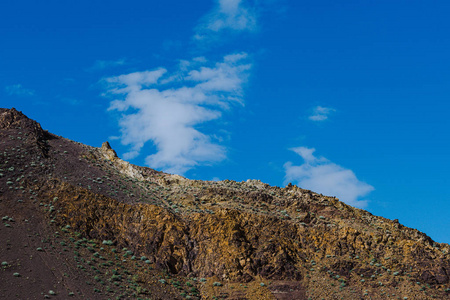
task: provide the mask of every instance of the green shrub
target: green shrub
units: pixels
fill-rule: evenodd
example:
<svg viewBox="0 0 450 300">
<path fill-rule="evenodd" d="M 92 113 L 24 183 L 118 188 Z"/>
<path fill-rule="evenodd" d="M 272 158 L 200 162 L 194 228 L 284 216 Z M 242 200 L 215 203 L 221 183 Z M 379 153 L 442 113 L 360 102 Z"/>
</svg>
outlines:
<svg viewBox="0 0 450 300">
<path fill-rule="evenodd" d="M 111 281 L 120 281 L 122 278 L 122 276 L 120 275 L 114 275 L 111 277 Z"/>
</svg>

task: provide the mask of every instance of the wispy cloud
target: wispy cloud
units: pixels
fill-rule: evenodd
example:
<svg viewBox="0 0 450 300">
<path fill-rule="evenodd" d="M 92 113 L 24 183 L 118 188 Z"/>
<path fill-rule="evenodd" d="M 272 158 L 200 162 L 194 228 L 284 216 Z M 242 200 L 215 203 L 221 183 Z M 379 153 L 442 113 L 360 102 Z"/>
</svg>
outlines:
<svg viewBox="0 0 450 300">
<path fill-rule="evenodd" d="M 203 17 L 200 23 L 197 27 L 194 37 L 195 40 L 204 40 L 212 37 L 213 35 L 225 30 L 234 31 L 252 31 L 256 29 L 256 13 L 254 8 L 246 4 L 246 1 L 242 0 L 217 0 L 217 5 L 210 13 Z"/>
<path fill-rule="evenodd" d="M 310 120 L 318 122 L 327 120 L 330 114 L 334 113 L 336 110 L 333 108 L 328 107 L 316 106 L 315 108 L 314 106 L 312 113 L 308 118 Z"/>
<path fill-rule="evenodd" d="M 226 148 L 214 141 L 214 136 L 203 133 L 195 127 L 200 124 L 220 118 L 223 112 L 229 110 L 232 104 L 243 102 L 243 85 L 247 80 L 248 72 L 251 67 L 246 53 L 239 53 L 225 56 L 221 62 L 211 63 L 204 58 L 198 58 L 187 61 L 181 61 L 179 68 L 175 72 L 169 73 L 165 67 L 149 71 L 137 72 L 108 78 L 103 81 L 108 85 L 107 95 L 122 97 L 112 101 L 109 109 L 123 112 L 119 123 L 121 130 L 121 143 L 130 146 L 130 151 L 124 155 L 124 159 L 131 159 L 138 156 L 145 143 L 151 141 L 157 149 L 156 153 L 146 157 L 146 163 L 151 167 L 161 169 L 167 172 L 181 174 L 196 166 L 223 160 L 226 156 Z"/>
<path fill-rule="evenodd" d="M 116 60 L 96 60 L 94 64 L 89 68 L 86 70 L 91 72 L 98 71 L 110 68 L 121 66 L 125 65 L 127 63 L 125 59 L 120 59 Z"/>
<path fill-rule="evenodd" d="M 5 89 L 5 91 L 8 95 L 13 96 L 26 97 L 33 96 L 35 93 L 35 91 L 31 89 L 25 88 L 20 84 L 16 84 L 14 85 L 6 86 Z"/>
<path fill-rule="evenodd" d="M 341 200 L 351 205 L 362 208 L 367 206 L 368 201 L 361 198 L 373 191 L 374 187 L 357 179 L 353 171 L 345 168 L 334 163 L 323 157 L 318 157 L 314 156 L 315 148 L 299 147 L 290 149 L 302 157 L 305 162 L 297 167 L 290 162 L 286 162 L 284 166 L 286 174 L 285 178 L 287 182 L 296 182 L 300 187 L 331 196 L 336 196 Z"/>
</svg>

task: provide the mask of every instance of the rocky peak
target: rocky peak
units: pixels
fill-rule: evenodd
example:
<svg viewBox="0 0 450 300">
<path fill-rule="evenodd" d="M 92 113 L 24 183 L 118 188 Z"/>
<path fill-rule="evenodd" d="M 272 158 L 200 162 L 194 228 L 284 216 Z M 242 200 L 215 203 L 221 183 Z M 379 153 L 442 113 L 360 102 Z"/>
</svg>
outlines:
<svg viewBox="0 0 450 300">
<path fill-rule="evenodd" d="M 14 108 L 8 109 L 0 108 L 0 129 L 6 130 L 9 129 L 18 129 L 23 131 L 27 131 L 35 134 L 36 136 L 41 137 L 49 133 L 45 132 L 39 123 L 35 121 L 30 119 L 26 116 L 20 111 L 19 111 Z"/>
<path fill-rule="evenodd" d="M 14 108 L 8 109 L 0 108 L 0 128 L 3 129 L 15 128 L 19 126 L 20 126 L 21 121 L 25 119 L 28 119 L 22 112 L 18 111 Z"/>
<path fill-rule="evenodd" d="M 53 136 L 47 131 L 42 129 L 41 125 L 37 122 L 31 119 L 30 119 L 21 112 L 13 108 L 10 109 L 0 108 L 0 130 L 13 130 L 21 132 L 33 138 L 44 156 L 48 156 L 48 149 L 46 141 Z"/>
</svg>

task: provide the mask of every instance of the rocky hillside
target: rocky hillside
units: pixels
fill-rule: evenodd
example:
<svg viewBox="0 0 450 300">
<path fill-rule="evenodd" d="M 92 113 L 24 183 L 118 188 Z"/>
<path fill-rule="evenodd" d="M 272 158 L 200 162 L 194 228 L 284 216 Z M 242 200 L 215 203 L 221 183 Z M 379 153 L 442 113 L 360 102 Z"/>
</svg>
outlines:
<svg viewBox="0 0 450 300">
<path fill-rule="evenodd" d="M 132 165 L 119 159 L 107 142 L 99 148 L 84 145 L 47 132 L 37 123 L 14 109 L 0 109 L 0 212 L 3 223 L 0 227 L 0 299 L 40 299 L 44 298 L 135 299 L 450 299 L 450 245 L 436 243 L 423 233 L 402 225 L 397 221 L 375 216 L 366 211 L 349 206 L 338 200 L 290 185 L 283 188 L 270 186 L 256 180 L 241 182 L 226 180 L 217 182 L 192 180 Z"/>
</svg>

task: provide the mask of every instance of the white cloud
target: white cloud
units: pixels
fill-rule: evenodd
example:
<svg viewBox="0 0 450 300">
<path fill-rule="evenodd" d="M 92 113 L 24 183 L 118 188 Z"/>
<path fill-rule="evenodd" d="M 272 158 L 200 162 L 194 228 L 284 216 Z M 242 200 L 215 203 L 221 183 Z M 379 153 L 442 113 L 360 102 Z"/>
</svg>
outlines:
<svg viewBox="0 0 450 300">
<path fill-rule="evenodd" d="M 111 91 L 117 94 L 126 93 L 141 89 L 144 87 L 150 86 L 156 84 L 161 77 L 168 71 L 163 68 L 159 68 L 159 69 L 148 71 L 137 72 L 121 75 L 114 77 L 108 78 L 105 80 L 113 86 L 117 86 Z"/>
<path fill-rule="evenodd" d="M 362 208 L 367 206 L 368 201 L 360 199 L 373 191 L 374 187 L 364 182 L 358 180 L 356 176 L 352 170 L 347 169 L 332 162 L 323 157 L 317 157 L 313 155 L 315 148 L 298 147 L 290 149 L 302 157 L 304 161 L 303 165 L 295 166 L 289 161 L 284 166 L 286 174 L 285 178 L 287 182 L 295 182 L 299 187 L 307 189 L 330 196 L 336 196 L 341 200 L 351 205 Z"/>
<path fill-rule="evenodd" d="M 239 0 L 216 0 L 217 4 L 213 11 L 206 15 L 203 19 L 201 23 L 196 29 L 196 33 L 194 37 L 195 40 L 203 40 L 212 36 L 210 35 L 224 30 L 239 31 L 252 31 L 256 29 L 256 14 L 254 9 L 244 3 L 247 1 Z"/>
<path fill-rule="evenodd" d="M 170 73 L 164 68 L 149 71 L 137 72 L 108 78 L 103 81 L 109 86 L 106 95 L 118 96 L 122 98 L 111 101 L 109 109 L 124 112 L 119 122 L 121 130 L 121 143 L 130 146 L 130 151 L 123 156 L 128 160 L 137 157 L 145 143 L 151 141 L 157 149 L 156 153 L 146 157 L 146 163 L 151 167 L 163 170 L 167 172 L 181 174 L 198 165 L 207 164 L 223 160 L 226 156 L 226 148 L 216 143 L 213 135 L 208 135 L 195 128 L 200 124 L 220 118 L 223 112 L 229 108 L 232 103 L 242 103 L 243 91 L 243 84 L 247 81 L 248 71 L 251 66 L 245 53 L 239 53 L 225 56 L 222 62 L 212 64 L 203 58 L 196 58 L 190 61 L 182 61 L 177 71 Z"/>
<path fill-rule="evenodd" d="M 6 86 L 5 89 L 6 93 L 11 96 L 17 96 L 22 97 L 33 96 L 35 93 L 35 91 L 31 89 L 24 88 L 21 84 L 16 84 L 14 85 Z"/>
<path fill-rule="evenodd" d="M 108 61 L 102 60 L 96 60 L 94 64 L 89 69 L 88 67 L 87 71 L 97 71 L 109 68 L 125 65 L 126 64 L 126 60 L 124 59 L 119 59 L 117 60 L 112 60 Z"/>
<path fill-rule="evenodd" d="M 313 113 L 308 118 L 313 121 L 323 121 L 327 120 L 330 114 L 336 111 L 335 109 L 328 107 L 317 106 L 313 109 Z"/>
</svg>

